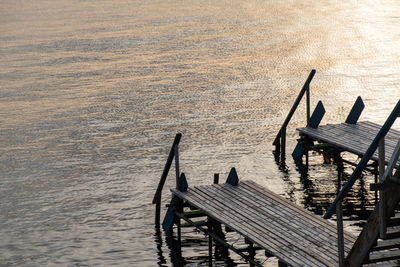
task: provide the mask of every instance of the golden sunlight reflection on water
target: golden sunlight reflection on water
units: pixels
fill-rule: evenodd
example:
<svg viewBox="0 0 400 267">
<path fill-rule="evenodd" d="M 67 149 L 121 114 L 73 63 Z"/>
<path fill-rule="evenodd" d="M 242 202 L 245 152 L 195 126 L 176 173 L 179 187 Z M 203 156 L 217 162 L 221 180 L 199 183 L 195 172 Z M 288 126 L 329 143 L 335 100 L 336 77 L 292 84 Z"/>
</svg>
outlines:
<svg viewBox="0 0 400 267">
<path fill-rule="evenodd" d="M 235 166 L 241 179 L 252 179 L 299 204 L 320 214 L 335 193 L 335 166 L 323 164 L 319 157 L 312 157 L 309 181 L 302 181 L 292 161 L 288 159 L 286 171 L 281 171 L 274 161 L 271 143 L 311 69 L 316 69 L 317 73 L 311 85 L 312 105 L 323 99 L 327 113 L 322 123 L 343 122 L 358 94 L 363 97 L 366 107 L 361 119 L 382 123 L 400 97 L 399 3 L 393 0 L 375 1 L 271 1 L 263 0 L 241 1 L 95 1 L 87 0 L 57 1 L 41 0 L 37 1 L 7 0 L 0 4 L 0 211 L 0 247 L 7 265 L 52 265 L 59 264 L 153 266 L 164 261 L 170 265 L 169 247 L 153 237 L 153 207 L 150 203 L 175 132 L 182 132 L 181 167 L 188 177 L 190 185 L 210 183 L 215 171 L 225 178 L 231 166 Z M 206 249 L 202 243 L 189 242 L 184 253 L 193 264 L 206 263 Z M 295 128 L 304 125 L 305 106 L 301 105 L 288 130 L 288 155 L 294 146 L 297 135 Z M 368 177 L 356 186 L 358 191 L 364 190 L 370 181 Z M 360 229 L 349 219 L 346 226 L 355 232 Z M 173 187 L 173 178 L 169 177 L 166 187 Z M 166 188 L 163 197 L 167 202 L 170 196 Z M 265 266 L 274 266 L 274 260 L 267 260 Z M 238 264 L 245 263 L 235 256 L 231 255 Z"/>
</svg>

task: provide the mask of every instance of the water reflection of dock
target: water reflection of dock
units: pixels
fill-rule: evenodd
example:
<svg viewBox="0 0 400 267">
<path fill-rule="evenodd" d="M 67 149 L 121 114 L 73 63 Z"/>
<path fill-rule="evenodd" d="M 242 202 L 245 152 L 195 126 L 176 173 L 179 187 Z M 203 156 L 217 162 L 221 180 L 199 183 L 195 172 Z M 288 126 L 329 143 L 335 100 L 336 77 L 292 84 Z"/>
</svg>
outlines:
<svg viewBox="0 0 400 267">
<path fill-rule="evenodd" d="M 398 168 L 400 152 L 400 131 L 390 130 L 394 122 L 400 114 L 400 100 L 382 127 L 370 122 L 357 122 L 364 106 L 362 99 L 358 98 L 345 123 L 333 125 L 318 126 L 325 112 L 322 102 L 319 102 L 312 115 L 307 107 L 307 127 L 298 129 L 301 137 L 292 155 L 303 173 L 302 177 L 305 188 L 312 190 L 312 182 L 307 179 L 309 151 L 313 150 L 323 154 L 327 160 L 333 160 L 337 166 L 337 191 L 334 201 L 329 205 L 323 218 L 306 210 L 249 180 L 240 182 L 236 171 L 233 167 L 225 184 L 218 184 L 217 178 L 212 185 L 189 187 L 185 175 L 179 171 L 179 153 L 178 146 L 180 138 L 178 133 L 171 149 L 160 183 L 153 201 L 156 205 L 156 225 L 159 226 L 161 192 L 170 167 L 175 157 L 176 188 L 171 190 L 173 195 L 162 224 L 164 230 L 169 234 L 176 228 L 177 234 L 178 258 L 182 257 L 181 250 L 181 219 L 209 236 L 209 266 L 213 264 L 212 249 L 213 241 L 235 252 L 251 264 L 249 266 L 264 266 L 255 258 L 257 250 L 263 250 L 267 256 L 274 256 L 279 259 L 279 266 L 372 266 L 383 263 L 387 266 L 397 266 L 400 258 L 400 213 L 398 213 L 400 197 L 400 168 Z M 361 206 L 367 205 L 364 196 L 366 191 L 362 175 L 365 170 L 372 172 L 375 176 L 375 181 L 370 185 L 370 189 L 377 192 L 376 204 L 358 237 L 345 231 L 343 227 L 343 201 L 351 195 L 360 197 Z M 290 113 L 274 142 L 276 157 L 283 165 L 285 160 L 286 127 L 296 107 Z M 225 225 L 226 231 L 233 231 L 243 237 L 248 245 L 247 249 L 239 249 L 225 240 L 221 225 Z M 309 106 L 309 84 L 316 71 L 312 71 L 294 106 L 298 105 L 302 97 L 306 92 Z M 361 158 L 358 163 L 345 160 L 340 154 L 344 152 L 353 153 Z M 344 176 L 343 167 L 345 163 L 356 166 L 354 172 L 348 177 Z M 356 181 L 360 181 L 361 189 L 357 194 L 351 191 Z M 336 213 L 336 225 L 324 219 L 330 219 Z M 205 221 L 194 220 L 199 216 L 204 217 Z"/>
</svg>

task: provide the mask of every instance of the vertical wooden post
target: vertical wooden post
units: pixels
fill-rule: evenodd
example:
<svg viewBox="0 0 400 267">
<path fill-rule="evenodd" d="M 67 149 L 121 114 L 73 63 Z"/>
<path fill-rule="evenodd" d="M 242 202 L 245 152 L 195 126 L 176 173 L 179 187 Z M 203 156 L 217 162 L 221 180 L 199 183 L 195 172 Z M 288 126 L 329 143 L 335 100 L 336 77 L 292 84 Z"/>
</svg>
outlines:
<svg viewBox="0 0 400 267">
<path fill-rule="evenodd" d="M 277 161 L 278 161 L 280 156 L 281 150 L 281 142 L 280 144 L 281 136 L 281 132 L 279 132 L 276 138 L 276 141 L 274 142 L 275 148 L 274 154 L 276 162 Z"/>
<path fill-rule="evenodd" d="M 306 158 L 305 163 L 307 173 L 308 173 L 309 167 L 309 148 L 308 150 L 309 146 L 309 138 L 307 137 L 306 136 L 304 140 L 305 144 L 305 154 Z"/>
<path fill-rule="evenodd" d="M 249 245 L 247 249 L 249 257 L 249 259 L 252 261 L 249 261 L 249 265 L 250 267 L 254 267 L 256 265 L 253 263 L 256 253 L 256 251 L 255 251 L 253 242 L 249 241 L 251 240 L 245 239 L 245 243 L 247 243 Z"/>
<path fill-rule="evenodd" d="M 212 237 L 209 233 L 208 237 L 208 241 L 209 257 L 209 266 L 212 267 L 212 261 L 213 257 L 212 248 L 213 244 L 212 243 Z M 210 233 L 212 233 L 213 230 L 212 227 L 213 224 L 210 217 L 208 217 L 208 223 L 207 221 L 208 231 Z"/>
<path fill-rule="evenodd" d="M 176 224 L 177 226 L 177 237 L 178 241 L 177 239 L 178 245 L 178 254 L 180 260 L 182 257 L 182 245 L 181 238 L 182 240 L 181 235 L 181 218 L 177 216 L 176 218 L 177 220 Z M 179 212 L 182 213 L 182 212 L 181 208 L 178 208 Z"/>
<path fill-rule="evenodd" d="M 380 238 L 384 239 L 386 236 L 386 224 L 385 203 L 385 190 L 380 190 L 379 193 L 379 233 Z M 379 145 L 378 150 L 379 156 L 378 160 L 379 168 L 379 181 L 380 183 L 384 182 L 385 162 L 385 141 L 383 136 L 379 141 Z"/>
<path fill-rule="evenodd" d="M 307 114 L 306 112 L 307 120 L 307 125 L 309 125 L 310 121 L 310 87 L 309 82 L 306 86 L 306 106 Z"/>
<path fill-rule="evenodd" d="M 161 196 L 159 196 L 156 200 L 156 205 L 155 218 L 155 222 L 156 228 L 159 228 L 160 226 L 160 221 L 161 205 Z"/>
<path fill-rule="evenodd" d="M 179 145 L 177 144 L 175 144 L 174 149 L 175 162 L 176 178 L 176 187 L 179 191 L 180 187 L 180 182 L 179 163 Z M 177 234 L 178 244 L 178 248 L 179 258 L 183 257 L 182 256 L 181 241 L 181 219 L 180 217 L 176 217 Z M 182 213 L 183 211 L 182 202 L 183 201 L 179 200 L 177 206 L 177 208 L 178 212 Z"/>
<path fill-rule="evenodd" d="M 218 184 L 219 182 L 219 174 L 217 173 L 215 173 L 214 176 L 213 184 Z"/>
<path fill-rule="evenodd" d="M 175 160 L 176 179 L 176 188 L 179 189 L 179 182 L 180 178 L 179 180 L 180 175 L 179 170 L 179 146 L 177 143 L 174 148 Z"/>
<path fill-rule="evenodd" d="M 281 159 L 280 159 L 282 164 L 284 164 L 286 155 L 286 149 L 285 151 L 286 143 L 286 127 L 283 127 L 281 133 Z"/>
<path fill-rule="evenodd" d="M 341 180 L 342 182 L 344 168 L 342 159 L 340 155 L 340 150 L 339 152 L 338 150 L 334 152 L 335 162 L 337 166 L 338 175 L 337 186 L 337 193 L 339 193 L 341 189 Z"/>
<path fill-rule="evenodd" d="M 338 247 L 339 267 L 345 267 L 344 247 L 344 243 L 343 226 L 343 219 L 342 204 L 342 200 L 341 200 L 337 202 L 336 206 L 337 226 L 338 246 Z"/>
<path fill-rule="evenodd" d="M 374 183 L 378 183 L 379 175 L 379 173 L 378 162 L 374 161 L 373 165 L 374 169 Z M 378 205 L 378 200 L 379 202 L 378 195 L 378 190 L 375 190 L 375 205 Z"/>
</svg>

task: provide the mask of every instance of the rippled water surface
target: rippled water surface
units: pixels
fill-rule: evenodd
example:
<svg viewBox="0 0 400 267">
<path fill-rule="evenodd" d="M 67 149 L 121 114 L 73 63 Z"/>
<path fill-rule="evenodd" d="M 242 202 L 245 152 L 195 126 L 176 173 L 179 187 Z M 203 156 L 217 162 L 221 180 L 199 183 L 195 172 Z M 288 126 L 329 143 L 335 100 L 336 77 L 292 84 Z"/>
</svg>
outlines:
<svg viewBox="0 0 400 267">
<path fill-rule="evenodd" d="M 1 0 L 0 9 L 0 266 L 143 266 L 170 265 L 173 252 L 164 235 L 158 236 L 154 228 L 154 207 L 151 202 L 174 136 L 178 131 L 183 133 L 180 150 L 181 171 L 185 172 L 190 185 L 211 184 L 214 173 L 220 173 L 223 180 L 231 167 L 235 166 L 241 179 L 251 179 L 321 215 L 336 192 L 336 166 L 322 163 L 321 157 L 312 157 L 308 181 L 302 180 L 290 157 L 287 161 L 287 169 L 282 171 L 274 160 L 271 143 L 311 69 L 317 70 L 311 89 L 313 107 L 320 98 L 328 111 L 322 123 L 343 121 L 357 96 L 361 95 L 367 105 L 362 118 L 382 123 L 400 97 L 400 3 L 394 0 L 374 1 L 275 1 L 261 0 L 239 1 L 165 1 L 39 0 L 35 1 Z M 207 238 L 188 228 L 184 233 L 183 256 L 190 266 L 207 263 Z M 356 217 L 359 203 L 372 202 L 367 190 L 372 178 L 368 176 L 358 184 L 350 202 Z M 297 135 L 294 128 L 305 125 L 303 104 L 288 129 L 288 155 L 294 146 Z M 163 202 L 169 201 L 168 189 L 174 186 L 173 168 L 163 194 Z M 265 266 L 276 266 L 276 260 L 261 257 Z M 357 231 L 357 224 L 350 220 L 345 223 L 351 231 Z M 243 260 L 231 253 L 230 259 L 237 264 L 244 264 Z M 236 241 L 236 236 L 228 236 L 228 241 Z"/>
</svg>

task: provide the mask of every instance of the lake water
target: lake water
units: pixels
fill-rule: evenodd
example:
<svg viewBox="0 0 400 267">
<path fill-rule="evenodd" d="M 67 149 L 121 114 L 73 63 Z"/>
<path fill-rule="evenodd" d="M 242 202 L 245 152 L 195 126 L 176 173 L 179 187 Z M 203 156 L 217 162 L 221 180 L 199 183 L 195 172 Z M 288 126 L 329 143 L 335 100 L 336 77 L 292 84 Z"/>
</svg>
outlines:
<svg viewBox="0 0 400 267">
<path fill-rule="evenodd" d="M 189 185 L 210 184 L 216 172 L 224 180 L 231 167 L 236 167 L 240 179 L 250 179 L 321 215 L 336 193 L 336 166 L 322 163 L 321 157 L 312 156 L 308 181 L 304 182 L 289 156 L 284 171 L 274 161 L 272 142 L 311 69 L 318 70 L 311 85 L 312 107 L 322 98 L 328 111 L 322 123 L 343 122 L 357 96 L 362 95 L 366 106 L 361 119 L 382 123 L 400 97 L 400 2 L 394 0 L 338 1 L 251 0 L 247 1 L 169 1 L 39 0 L 35 1 L 1 0 L 0 9 L 0 266 L 170 266 L 173 251 L 163 234 L 158 236 L 154 227 L 154 207 L 151 203 L 175 134 L 180 131 L 183 135 L 180 148 L 181 171 L 185 172 Z M 191 229 L 184 230 L 183 256 L 188 266 L 207 265 L 207 238 Z M 293 149 L 297 135 L 295 128 L 305 125 L 305 108 L 303 103 L 288 129 L 288 155 Z M 367 189 L 372 176 L 367 176 L 356 188 L 349 205 L 373 199 Z M 173 168 L 163 191 L 163 202 L 167 203 L 170 197 L 169 188 L 174 186 Z M 219 266 L 228 262 L 245 266 L 245 262 L 231 252 L 229 258 L 216 261 Z M 358 231 L 356 212 L 344 222 L 350 231 Z M 259 255 L 265 266 L 276 266 L 276 260 Z M 234 235 L 228 235 L 228 242 L 244 243 Z M 348 166 L 346 172 L 350 175 L 352 168 Z"/>
</svg>

